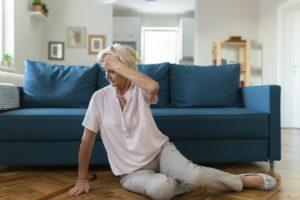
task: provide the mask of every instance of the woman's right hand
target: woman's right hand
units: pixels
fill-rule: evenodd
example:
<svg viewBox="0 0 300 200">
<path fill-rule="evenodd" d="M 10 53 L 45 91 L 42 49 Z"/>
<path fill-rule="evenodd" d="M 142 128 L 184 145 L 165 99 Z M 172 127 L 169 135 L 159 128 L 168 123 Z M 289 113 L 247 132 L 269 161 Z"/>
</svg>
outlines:
<svg viewBox="0 0 300 200">
<path fill-rule="evenodd" d="M 84 193 L 88 193 L 89 192 L 91 188 L 90 181 L 87 179 L 78 179 L 76 182 L 75 186 L 69 190 L 69 195 L 75 197 L 80 195 Z"/>
</svg>

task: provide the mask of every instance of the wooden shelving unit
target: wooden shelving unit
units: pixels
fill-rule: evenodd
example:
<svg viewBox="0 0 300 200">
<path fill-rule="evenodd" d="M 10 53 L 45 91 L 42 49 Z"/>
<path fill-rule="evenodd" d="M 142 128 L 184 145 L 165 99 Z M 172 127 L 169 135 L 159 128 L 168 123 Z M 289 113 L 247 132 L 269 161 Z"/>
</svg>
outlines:
<svg viewBox="0 0 300 200">
<path fill-rule="evenodd" d="M 240 86 L 248 86 L 252 85 L 251 78 L 251 63 L 250 65 L 251 57 L 251 41 L 249 40 L 233 42 L 235 41 L 229 41 L 231 42 L 220 40 L 215 40 L 217 41 L 213 41 L 211 53 L 213 63 L 214 63 L 214 61 L 217 66 L 222 65 L 222 48 L 229 47 L 233 47 L 233 46 L 238 48 L 238 61 L 236 62 L 240 63 L 241 67 L 241 74 L 240 78 L 241 82 Z"/>
</svg>

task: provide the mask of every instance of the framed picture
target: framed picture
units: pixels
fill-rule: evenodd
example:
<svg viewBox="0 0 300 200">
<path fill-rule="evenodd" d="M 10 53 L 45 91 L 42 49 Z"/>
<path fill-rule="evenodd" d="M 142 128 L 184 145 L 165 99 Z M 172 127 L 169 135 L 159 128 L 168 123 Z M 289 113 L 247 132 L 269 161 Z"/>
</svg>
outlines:
<svg viewBox="0 0 300 200">
<path fill-rule="evenodd" d="M 48 43 L 48 59 L 51 60 L 63 60 L 64 58 L 64 42 L 60 42 L 50 41 Z"/>
<path fill-rule="evenodd" d="M 86 44 L 86 28 L 84 27 L 67 27 L 66 33 L 66 37 L 67 47 L 70 48 L 85 48 Z"/>
<path fill-rule="evenodd" d="M 88 38 L 88 54 L 96 54 L 100 51 L 106 47 L 106 36 L 104 35 L 89 35 Z"/>
</svg>

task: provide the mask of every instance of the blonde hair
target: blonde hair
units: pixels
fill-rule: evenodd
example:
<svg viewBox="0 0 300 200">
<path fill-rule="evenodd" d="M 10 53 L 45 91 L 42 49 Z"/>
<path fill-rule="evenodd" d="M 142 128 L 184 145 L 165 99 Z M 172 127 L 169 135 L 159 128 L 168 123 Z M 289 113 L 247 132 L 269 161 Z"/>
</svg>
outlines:
<svg viewBox="0 0 300 200">
<path fill-rule="evenodd" d="M 116 55 L 119 60 L 129 66 L 137 69 L 136 63 L 137 63 L 138 56 L 135 50 L 131 47 L 126 45 L 122 45 L 118 43 L 116 43 L 106 48 L 99 52 L 99 53 L 97 56 L 97 63 L 98 61 L 101 65 L 101 62 L 103 58 L 106 54 L 112 54 Z"/>
</svg>

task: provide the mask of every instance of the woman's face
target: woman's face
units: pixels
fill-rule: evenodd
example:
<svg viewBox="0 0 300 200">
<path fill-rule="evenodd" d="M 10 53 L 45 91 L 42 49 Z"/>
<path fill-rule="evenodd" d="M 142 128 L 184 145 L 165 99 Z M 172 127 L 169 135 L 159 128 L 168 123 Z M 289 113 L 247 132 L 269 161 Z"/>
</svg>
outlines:
<svg viewBox="0 0 300 200">
<path fill-rule="evenodd" d="M 107 66 L 106 65 L 106 64 L 111 65 L 115 64 L 114 63 L 110 56 L 107 60 L 107 56 L 109 55 L 104 55 L 102 59 L 105 62 L 102 62 L 102 66 L 103 65 L 106 72 L 105 78 L 106 78 L 113 87 L 121 88 L 126 85 L 126 84 L 128 81 L 129 80 L 114 71 L 113 69 L 115 68 Z"/>
</svg>

